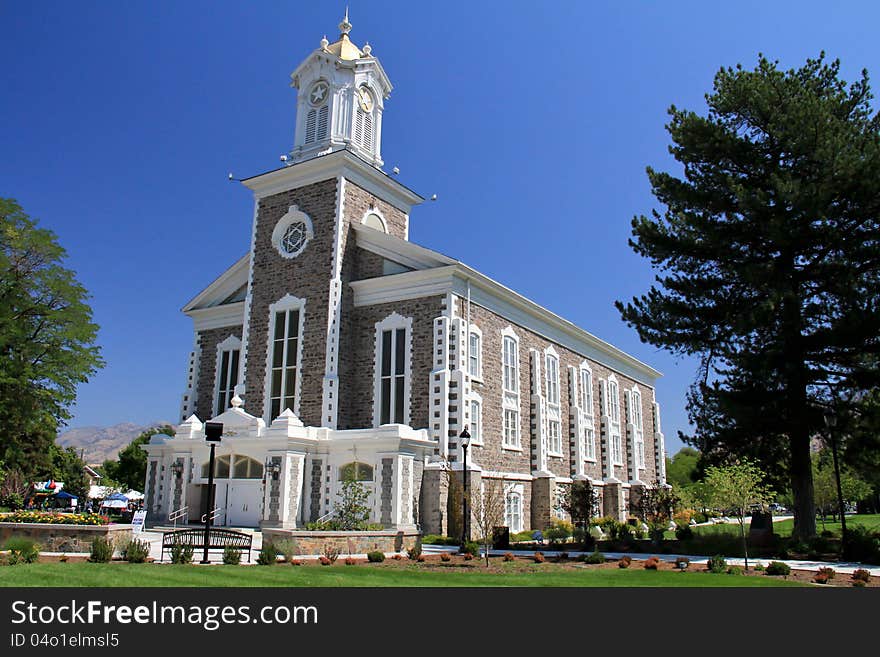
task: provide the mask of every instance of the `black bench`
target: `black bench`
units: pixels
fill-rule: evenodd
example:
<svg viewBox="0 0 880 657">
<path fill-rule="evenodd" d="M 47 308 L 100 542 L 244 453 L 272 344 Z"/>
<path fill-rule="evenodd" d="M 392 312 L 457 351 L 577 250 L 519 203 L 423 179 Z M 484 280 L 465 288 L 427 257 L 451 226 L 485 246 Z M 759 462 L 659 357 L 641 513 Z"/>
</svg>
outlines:
<svg viewBox="0 0 880 657">
<path fill-rule="evenodd" d="M 227 546 L 247 552 L 247 559 L 250 563 L 251 557 L 252 535 L 232 530 L 210 528 L 208 550 L 224 550 Z M 164 560 L 164 554 L 167 550 L 169 554 L 175 545 L 188 545 L 193 547 L 195 551 L 204 550 L 205 546 L 205 534 L 204 529 L 184 529 L 162 533 L 162 550 L 160 556 L 160 561 Z"/>
</svg>

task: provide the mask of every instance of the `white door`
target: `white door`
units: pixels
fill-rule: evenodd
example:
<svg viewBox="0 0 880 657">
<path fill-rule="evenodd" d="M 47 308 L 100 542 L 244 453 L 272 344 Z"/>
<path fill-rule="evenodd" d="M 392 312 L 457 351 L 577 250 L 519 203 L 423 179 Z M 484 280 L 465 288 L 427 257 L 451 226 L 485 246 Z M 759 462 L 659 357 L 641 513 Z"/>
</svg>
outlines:
<svg viewBox="0 0 880 657">
<path fill-rule="evenodd" d="M 255 527 L 259 525 L 261 510 L 261 481 L 229 481 L 228 494 L 226 504 L 226 517 L 223 525 L 237 527 Z"/>
</svg>

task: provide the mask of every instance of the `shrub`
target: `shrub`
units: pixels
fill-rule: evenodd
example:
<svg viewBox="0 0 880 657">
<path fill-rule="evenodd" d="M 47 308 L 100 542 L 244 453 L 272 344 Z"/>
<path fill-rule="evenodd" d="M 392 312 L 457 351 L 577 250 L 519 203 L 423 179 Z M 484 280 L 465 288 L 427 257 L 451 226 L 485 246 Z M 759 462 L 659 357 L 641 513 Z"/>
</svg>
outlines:
<svg viewBox="0 0 880 657">
<path fill-rule="evenodd" d="M 543 563 L 545 562 L 545 558 L 543 553 L 539 551 L 534 553 L 533 557 L 533 561 L 536 563 Z"/>
<path fill-rule="evenodd" d="M 658 557 L 652 556 L 645 561 L 643 565 L 645 569 L 654 570 L 658 570 L 660 561 Z"/>
<path fill-rule="evenodd" d="M 57 513 L 29 510 L 20 510 L 4 517 L 3 522 L 50 524 L 81 524 L 97 526 L 110 524 L 110 520 L 108 516 L 94 513 Z"/>
<path fill-rule="evenodd" d="M 293 566 L 301 566 L 303 562 L 299 559 L 294 558 L 289 561 L 290 565 Z"/>
<path fill-rule="evenodd" d="M 673 520 L 676 524 L 680 526 L 682 525 L 687 526 L 693 516 L 694 516 L 695 512 L 693 509 L 687 508 L 689 509 L 682 509 L 673 515 Z"/>
<path fill-rule="evenodd" d="M 289 562 L 297 556 L 299 555 L 299 549 L 295 540 L 289 539 L 285 539 L 274 543 L 276 553 L 283 555 L 285 562 Z"/>
<path fill-rule="evenodd" d="M 59 558 L 59 562 L 62 563 L 67 563 L 69 559 L 68 555 L 64 554 L 62 554 Z"/>
<path fill-rule="evenodd" d="M 515 559 L 514 555 L 510 552 L 508 552 L 503 555 L 503 561 L 506 562 L 511 562 L 515 560 Z"/>
<path fill-rule="evenodd" d="M 853 580 L 852 582 L 852 586 L 857 587 L 864 587 L 868 584 L 865 581 L 861 580 Z"/>
<path fill-rule="evenodd" d="M 826 576 L 827 580 L 831 580 L 835 578 L 836 572 L 833 568 L 829 567 L 823 567 L 818 570 L 818 574 Z"/>
<path fill-rule="evenodd" d="M 605 555 L 597 551 L 592 552 L 594 553 L 584 555 L 581 557 L 581 561 L 588 564 L 605 564 Z"/>
<path fill-rule="evenodd" d="M 572 536 L 573 530 L 572 523 L 565 520 L 556 519 L 556 520 L 551 521 L 550 525 L 546 528 L 544 534 L 550 543 L 563 542 Z"/>
<path fill-rule="evenodd" d="M 397 553 L 395 553 L 392 557 L 393 560 L 399 561 L 403 558 L 401 554 Z"/>
<path fill-rule="evenodd" d="M 628 555 L 624 555 L 618 562 L 618 567 L 624 569 L 629 568 L 632 562 L 632 558 Z"/>
<path fill-rule="evenodd" d="M 765 571 L 768 576 L 780 576 L 787 577 L 791 571 L 790 565 L 777 561 L 772 561 L 766 567 Z"/>
<path fill-rule="evenodd" d="M 421 539 L 422 544 L 435 545 L 459 545 L 461 539 L 458 539 L 442 535 L 430 534 L 425 536 Z"/>
<path fill-rule="evenodd" d="M 678 540 L 690 540 L 694 538 L 694 533 L 691 527 L 687 525 L 683 525 L 676 528 L 675 535 Z"/>
<path fill-rule="evenodd" d="M 419 557 L 422 556 L 422 552 L 421 545 L 417 543 L 417 544 L 407 550 L 407 554 L 410 560 L 418 560 Z"/>
<path fill-rule="evenodd" d="M 757 572 L 764 572 L 765 568 L 763 564 L 759 563 L 758 563 L 754 566 L 754 570 Z"/>
<path fill-rule="evenodd" d="M 377 550 L 367 553 L 368 561 L 372 563 L 379 563 L 384 562 L 385 556 L 383 552 Z"/>
<path fill-rule="evenodd" d="M 144 563 L 149 555 L 150 547 L 149 542 L 136 539 L 131 539 L 125 546 L 122 551 L 122 558 L 131 563 Z"/>
<path fill-rule="evenodd" d="M 469 561 L 474 559 L 474 555 L 469 552 L 465 552 L 467 553 L 464 553 L 463 558 L 465 561 Z"/>
<path fill-rule="evenodd" d="M 726 573 L 729 575 L 740 575 L 743 573 L 743 569 L 739 566 L 735 565 L 732 565 L 727 568 Z"/>
<path fill-rule="evenodd" d="M 446 552 L 442 552 L 440 556 L 441 557 L 441 561 L 445 562 L 449 562 L 451 560 L 451 556 Z"/>
<path fill-rule="evenodd" d="M 10 565 L 15 565 L 21 563 L 33 563 L 38 560 L 40 547 L 37 543 L 32 540 L 24 538 L 10 538 L 7 542 L 5 547 L 8 551 L 7 562 Z"/>
<path fill-rule="evenodd" d="M 853 582 L 860 581 L 866 584 L 870 581 L 871 576 L 869 571 L 865 569 L 857 569 L 852 573 L 851 578 Z"/>
<path fill-rule="evenodd" d="M 465 544 L 461 551 L 466 554 L 470 554 L 473 556 L 479 556 L 480 552 L 480 548 L 478 543 L 472 541 Z"/>
<path fill-rule="evenodd" d="M 421 553 L 420 552 L 416 558 L 416 561 L 422 563 L 426 561 L 426 558 L 424 554 Z"/>
<path fill-rule="evenodd" d="M 727 567 L 726 561 L 722 555 L 716 555 L 708 560 L 707 564 L 707 568 L 710 572 L 718 574 L 725 572 Z"/>
<path fill-rule="evenodd" d="M 336 562 L 340 554 L 340 550 L 339 549 L 328 544 L 324 546 L 323 552 L 323 556 L 330 560 L 331 564 Z"/>
<path fill-rule="evenodd" d="M 565 551 L 561 551 L 557 556 L 557 561 L 563 561 L 567 560 L 569 556 L 567 552 Z"/>
<path fill-rule="evenodd" d="M 698 524 L 707 522 L 708 518 L 707 514 L 703 512 L 697 512 L 693 514 L 692 519 Z"/>
<path fill-rule="evenodd" d="M 322 555 L 319 557 L 319 561 L 322 566 L 331 566 L 333 562 L 326 556 Z"/>
<path fill-rule="evenodd" d="M 95 563 L 107 563 L 111 561 L 114 551 L 113 543 L 109 539 L 102 537 L 96 537 L 92 540 L 89 561 Z"/>
<path fill-rule="evenodd" d="M 265 541 L 262 546 L 258 554 L 256 561 L 258 565 L 268 566 L 275 565 L 277 562 L 278 550 L 275 544 L 271 541 Z"/>
<path fill-rule="evenodd" d="M 172 545 L 171 552 L 171 560 L 173 564 L 188 564 L 192 563 L 194 552 L 194 545 L 186 543 L 177 542 Z"/>
<path fill-rule="evenodd" d="M 225 565 L 239 565 L 241 560 L 241 551 L 231 546 L 225 546 L 223 553 L 222 560 Z"/>
<path fill-rule="evenodd" d="M 356 560 L 352 557 L 351 558 L 350 556 L 345 559 L 344 563 L 348 566 L 352 566 L 356 564 Z"/>
<path fill-rule="evenodd" d="M 844 546 L 844 556 L 848 559 L 868 563 L 880 563 L 880 533 L 873 532 L 865 526 L 855 525 L 847 530 L 847 540 Z"/>
<path fill-rule="evenodd" d="M 830 579 L 829 575 L 820 571 L 816 573 L 812 580 L 814 583 L 821 584 L 826 584 Z"/>
</svg>

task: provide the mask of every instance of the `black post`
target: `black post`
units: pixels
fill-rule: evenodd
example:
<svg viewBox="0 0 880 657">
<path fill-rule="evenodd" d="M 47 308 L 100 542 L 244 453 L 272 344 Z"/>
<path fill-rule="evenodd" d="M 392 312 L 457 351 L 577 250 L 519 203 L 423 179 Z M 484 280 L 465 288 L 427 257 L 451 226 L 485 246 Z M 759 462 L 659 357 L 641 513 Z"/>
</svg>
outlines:
<svg viewBox="0 0 880 657">
<path fill-rule="evenodd" d="M 210 530 L 213 518 L 212 516 L 214 507 L 214 480 L 215 458 L 215 445 L 221 440 L 223 429 L 223 424 L 215 422 L 207 422 L 205 425 L 205 435 L 206 441 L 210 442 L 210 451 L 208 481 L 208 502 L 205 517 L 204 546 L 203 558 L 200 563 L 203 564 L 210 564 L 208 554 L 210 542 Z"/>
<path fill-rule="evenodd" d="M 208 554 L 210 530 L 212 522 L 212 513 L 214 506 L 214 483 L 215 445 L 212 441 L 210 448 L 207 507 L 205 517 L 204 544 L 204 548 L 202 564 L 210 564 Z"/>
<path fill-rule="evenodd" d="M 847 553 L 847 549 L 848 539 L 845 518 L 845 512 L 838 457 L 837 440 L 836 430 L 834 432 L 834 422 L 830 426 L 832 454 L 835 472 L 837 493 L 841 525 L 841 552 L 844 557 Z"/>
<path fill-rule="evenodd" d="M 462 533 L 462 549 L 464 549 L 469 538 L 468 523 L 469 518 L 468 495 L 469 480 L 467 468 L 467 444 L 463 442 L 462 446 L 463 452 L 463 510 Z"/>
</svg>

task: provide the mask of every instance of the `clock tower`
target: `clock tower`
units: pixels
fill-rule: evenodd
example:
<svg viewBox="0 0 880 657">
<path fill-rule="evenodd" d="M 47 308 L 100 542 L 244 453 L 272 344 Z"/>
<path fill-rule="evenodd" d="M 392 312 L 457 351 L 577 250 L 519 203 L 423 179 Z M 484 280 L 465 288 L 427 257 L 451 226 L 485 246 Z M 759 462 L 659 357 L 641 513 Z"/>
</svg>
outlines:
<svg viewBox="0 0 880 657">
<path fill-rule="evenodd" d="M 297 115 L 294 144 L 290 157 L 293 163 L 340 150 L 347 149 L 377 168 L 381 168 L 381 129 L 384 100 L 389 96 L 392 86 L 378 59 L 371 54 L 371 47 L 368 43 L 361 49 L 348 38 L 352 28 L 347 12 L 339 26 L 340 38 L 332 43 L 323 38 L 318 49 L 312 52 L 291 75 L 291 86 L 298 90 Z"/>
</svg>

